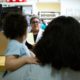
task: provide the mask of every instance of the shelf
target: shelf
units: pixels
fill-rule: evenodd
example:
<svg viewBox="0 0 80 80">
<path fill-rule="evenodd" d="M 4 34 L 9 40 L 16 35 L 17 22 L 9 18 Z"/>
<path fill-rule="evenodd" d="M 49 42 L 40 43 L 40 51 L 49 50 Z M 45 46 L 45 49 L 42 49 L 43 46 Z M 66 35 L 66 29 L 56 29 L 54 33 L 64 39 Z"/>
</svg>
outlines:
<svg viewBox="0 0 80 80">
<path fill-rule="evenodd" d="M 49 20 L 49 21 L 60 15 L 60 12 L 47 11 L 42 11 L 38 12 L 38 14 L 40 19 Z"/>
</svg>

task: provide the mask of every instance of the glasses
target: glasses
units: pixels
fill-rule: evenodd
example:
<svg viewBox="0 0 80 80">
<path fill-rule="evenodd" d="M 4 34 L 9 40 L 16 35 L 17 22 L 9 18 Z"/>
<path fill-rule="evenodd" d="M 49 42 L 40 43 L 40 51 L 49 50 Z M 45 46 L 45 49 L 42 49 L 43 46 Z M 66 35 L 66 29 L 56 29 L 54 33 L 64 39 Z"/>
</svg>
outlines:
<svg viewBox="0 0 80 80">
<path fill-rule="evenodd" d="M 41 22 L 37 21 L 32 21 L 31 25 L 32 24 L 37 24 Z"/>
</svg>

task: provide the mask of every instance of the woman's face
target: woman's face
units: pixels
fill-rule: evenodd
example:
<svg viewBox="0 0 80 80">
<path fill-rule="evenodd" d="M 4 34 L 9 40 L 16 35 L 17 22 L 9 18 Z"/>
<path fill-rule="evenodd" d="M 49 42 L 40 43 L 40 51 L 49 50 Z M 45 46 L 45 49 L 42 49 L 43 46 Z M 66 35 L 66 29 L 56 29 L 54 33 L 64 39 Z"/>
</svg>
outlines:
<svg viewBox="0 0 80 80">
<path fill-rule="evenodd" d="M 35 18 L 32 20 L 31 27 L 32 27 L 32 31 L 39 31 L 40 26 L 40 22 L 39 19 Z"/>
</svg>

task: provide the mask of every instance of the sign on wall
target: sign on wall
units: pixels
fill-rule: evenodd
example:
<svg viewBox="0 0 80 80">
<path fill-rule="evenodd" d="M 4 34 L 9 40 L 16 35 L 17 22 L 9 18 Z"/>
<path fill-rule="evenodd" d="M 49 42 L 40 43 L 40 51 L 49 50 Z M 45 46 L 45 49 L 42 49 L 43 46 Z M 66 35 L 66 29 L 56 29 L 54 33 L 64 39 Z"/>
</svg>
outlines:
<svg viewBox="0 0 80 80">
<path fill-rule="evenodd" d="M 6 0 L 6 2 L 26 2 L 28 0 Z"/>
</svg>

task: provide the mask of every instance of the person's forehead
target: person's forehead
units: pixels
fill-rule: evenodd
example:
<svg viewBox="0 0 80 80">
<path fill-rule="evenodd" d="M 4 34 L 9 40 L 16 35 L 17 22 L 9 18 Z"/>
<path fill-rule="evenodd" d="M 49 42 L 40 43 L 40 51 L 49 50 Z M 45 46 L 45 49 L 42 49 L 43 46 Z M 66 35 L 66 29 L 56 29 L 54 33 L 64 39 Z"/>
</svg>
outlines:
<svg viewBox="0 0 80 80">
<path fill-rule="evenodd" d="M 35 18 L 31 21 L 39 21 L 39 19 L 37 18 Z"/>
</svg>

